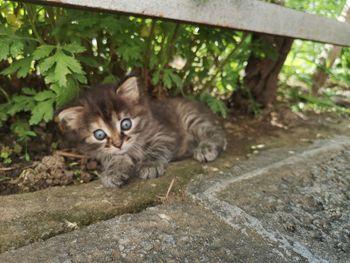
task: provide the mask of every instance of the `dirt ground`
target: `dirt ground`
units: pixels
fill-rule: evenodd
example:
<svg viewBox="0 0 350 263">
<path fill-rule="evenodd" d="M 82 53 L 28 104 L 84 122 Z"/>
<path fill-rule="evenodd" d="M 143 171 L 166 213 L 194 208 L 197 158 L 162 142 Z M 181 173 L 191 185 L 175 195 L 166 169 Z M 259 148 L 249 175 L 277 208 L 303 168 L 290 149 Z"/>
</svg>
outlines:
<svg viewBox="0 0 350 263">
<path fill-rule="evenodd" d="M 99 164 L 94 160 L 87 159 L 82 155 L 76 152 L 65 143 L 56 126 L 52 122 L 46 126 L 37 127 L 35 131 L 39 136 L 28 142 L 27 148 L 32 161 L 26 161 L 13 153 L 11 157 L 12 163 L 8 165 L 0 164 L 0 195 L 6 195 L 24 192 L 31 192 L 54 186 L 61 186 L 86 183 L 97 179 L 100 168 Z M 266 110 L 256 117 L 237 115 L 224 120 L 224 124 L 229 140 L 229 147 L 225 155 L 237 155 L 237 159 L 248 157 L 266 149 L 299 143 L 307 143 L 315 139 L 322 138 L 339 133 L 344 134 L 350 134 L 349 117 L 333 113 L 318 114 L 314 113 L 305 114 L 295 113 L 284 107 L 272 110 Z M 5 139 L 0 140 L 0 149 L 7 147 L 14 148 L 18 144 L 14 137 L 9 136 L 9 129 L 5 127 L 0 129 L 0 137 Z M 283 136 L 283 140 L 277 139 Z M 222 162 L 226 161 L 224 156 Z"/>
</svg>

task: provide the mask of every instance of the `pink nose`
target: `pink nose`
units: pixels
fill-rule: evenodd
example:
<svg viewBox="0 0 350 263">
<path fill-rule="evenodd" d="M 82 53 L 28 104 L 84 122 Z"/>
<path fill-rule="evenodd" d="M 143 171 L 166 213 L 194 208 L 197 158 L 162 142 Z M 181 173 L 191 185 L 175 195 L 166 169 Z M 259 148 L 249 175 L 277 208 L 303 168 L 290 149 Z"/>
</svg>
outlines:
<svg viewBox="0 0 350 263">
<path fill-rule="evenodd" d="M 120 149 L 121 149 L 123 142 L 124 141 L 120 141 L 118 144 L 113 142 L 112 145 L 117 148 Z"/>
</svg>

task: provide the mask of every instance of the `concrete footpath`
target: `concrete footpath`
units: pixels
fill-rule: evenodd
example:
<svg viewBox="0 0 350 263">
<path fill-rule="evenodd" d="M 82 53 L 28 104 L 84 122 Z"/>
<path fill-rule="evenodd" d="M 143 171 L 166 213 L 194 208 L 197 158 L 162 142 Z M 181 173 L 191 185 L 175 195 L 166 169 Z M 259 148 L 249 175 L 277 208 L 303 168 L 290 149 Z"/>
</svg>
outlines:
<svg viewBox="0 0 350 263">
<path fill-rule="evenodd" d="M 350 137 L 342 136 L 316 142 L 308 146 L 270 150 L 240 162 L 226 171 L 208 175 L 199 175 L 188 184 L 184 201 L 175 201 L 149 208 L 139 213 L 122 215 L 61 235 L 0 254 L 0 262 L 8 263 L 15 262 L 185 262 L 349 262 L 350 256 Z"/>
</svg>

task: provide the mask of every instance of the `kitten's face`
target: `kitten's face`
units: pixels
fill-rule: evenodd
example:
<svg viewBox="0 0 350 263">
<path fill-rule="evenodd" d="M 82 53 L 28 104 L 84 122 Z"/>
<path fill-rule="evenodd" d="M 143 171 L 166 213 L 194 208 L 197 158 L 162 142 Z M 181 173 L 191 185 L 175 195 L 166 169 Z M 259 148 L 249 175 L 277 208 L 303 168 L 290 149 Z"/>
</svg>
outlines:
<svg viewBox="0 0 350 263">
<path fill-rule="evenodd" d="M 102 87 L 88 93 L 80 99 L 77 106 L 70 107 L 65 109 L 59 113 L 58 118 L 59 124 L 63 131 L 76 141 L 80 143 L 81 148 L 85 151 L 92 152 L 96 155 L 113 155 L 124 154 L 137 145 L 137 139 L 144 127 L 147 116 L 147 104 L 145 98 L 142 96 L 135 77 L 131 77 L 124 82 L 116 91 L 111 87 Z"/>
<path fill-rule="evenodd" d="M 122 154 L 128 151 L 136 141 L 138 134 L 135 130 L 138 126 L 140 117 L 134 117 L 126 112 L 124 112 L 117 114 L 114 111 L 110 121 L 105 121 L 99 116 L 95 116 L 95 121 L 92 121 L 86 128 L 85 132 L 86 136 L 83 142 L 100 151 L 104 151 L 104 154 Z"/>
</svg>

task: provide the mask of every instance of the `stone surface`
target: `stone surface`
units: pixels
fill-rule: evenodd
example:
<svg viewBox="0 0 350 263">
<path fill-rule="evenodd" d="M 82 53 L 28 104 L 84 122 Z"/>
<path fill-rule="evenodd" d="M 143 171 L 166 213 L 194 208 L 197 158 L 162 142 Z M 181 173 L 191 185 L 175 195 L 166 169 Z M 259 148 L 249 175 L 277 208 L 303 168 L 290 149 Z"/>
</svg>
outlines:
<svg viewBox="0 0 350 263">
<path fill-rule="evenodd" d="M 78 8 L 85 8 L 139 15 L 170 19 L 178 21 L 203 24 L 241 30 L 257 32 L 268 34 L 286 36 L 294 38 L 305 39 L 346 46 L 350 46 L 350 39 L 346 36 L 350 35 L 350 28 L 344 23 L 331 19 L 298 11 L 262 1 L 222 0 L 220 2 L 205 0 L 149 0 L 146 2 L 141 2 L 137 0 L 120 0 L 116 1 L 104 0 L 97 1 L 79 0 L 37 0 L 34 2 L 56 5 L 74 6 Z"/>
<path fill-rule="evenodd" d="M 186 199 L 146 209 L 140 213 L 124 215 L 42 241 L 0 254 L 0 262 L 167 262 L 348 262 L 349 254 L 349 227 L 350 141 L 350 137 L 338 137 L 328 140 L 323 140 L 308 146 L 298 146 L 266 151 L 238 164 L 225 172 L 217 171 L 212 174 L 198 176 L 187 188 L 187 193 L 195 202 Z M 69 222 L 65 222 L 73 228 L 77 226 Z"/>
<path fill-rule="evenodd" d="M 350 137 L 339 137 L 333 140 L 322 141 L 308 148 L 302 148 L 286 151 L 273 151 L 263 156 L 259 156 L 232 168 L 230 172 L 212 179 L 209 183 L 206 178 L 197 181 L 188 188 L 195 200 L 199 200 L 203 205 L 234 228 L 240 229 L 242 232 L 253 231 L 273 243 L 275 247 L 287 253 L 292 251 L 310 262 L 348 262 L 350 251 L 350 215 L 349 197 L 350 183 Z"/>
<path fill-rule="evenodd" d="M 56 235 L 72 231 L 77 228 L 85 226 L 99 221 L 108 219 L 121 214 L 138 212 L 147 207 L 161 202 L 161 197 L 165 195 L 168 187 L 172 179 L 176 177 L 176 182 L 173 191 L 177 191 L 181 186 L 185 185 L 193 175 L 203 170 L 199 167 L 188 162 L 177 165 L 175 171 L 172 166 L 168 170 L 167 176 L 162 177 L 155 180 L 136 180 L 132 182 L 126 187 L 119 189 L 106 189 L 97 181 L 87 184 L 76 185 L 67 187 L 55 187 L 36 192 L 4 196 L 0 196 L 0 253 L 12 248 L 16 248 L 37 241 L 44 240 Z M 178 173 L 183 176 L 175 176 Z"/>
<path fill-rule="evenodd" d="M 280 261 L 297 262 L 307 261 L 305 255 L 289 244 L 291 240 L 295 240 L 313 256 L 309 258 L 316 262 L 324 258 L 297 236 L 300 226 L 296 224 L 285 225 L 284 221 L 271 215 L 278 231 L 287 241 L 274 238 L 264 217 L 257 214 L 266 212 L 259 206 L 240 200 L 240 207 L 231 199 L 248 193 L 258 204 L 260 196 L 265 206 L 264 195 L 255 192 L 265 180 L 254 182 L 268 169 L 274 169 L 286 161 L 293 162 L 323 153 L 327 162 L 327 153 L 336 152 L 348 143 L 349 139 L 324 140 L 317 144 L 311 144 L 317 139 L 333 138 L 336 133 L 349 135 L 350 121 L 340 122 L 333 119 L 315 118 L 300 122 L 285 120 L 286 114 L 281 114 L 278 119 L 287 125 L 285 129 L 274 128 L 268 123 L 252 120 L 247 127 L 246 121 L 225 124 L 229 140 L 227 152 L 213 163 L 200 164 L 192 160 L 187 160 L 171 164 L 165 176 L 152 180 L 134 180 L 122 189 L 103 189 L 99 182 L 63 187 L 56 187 L 37 192 L 4 196 L 0 196 L 0 253 L 11 250 L 0 255 L 0 262 L 16 261 L 20 262 L 34 262 L 42 256 L 56 237 L 66 241 L 71 237 L 69 232 L 80 240 L 75 250 L 72 242 L 55 243 L 55 249 L 48 250 L 52 258 L 58 257 L 62 251 L 70 256 L 85 255 L 92 262 L 111 262 L 108 258 L 102 258 L 97 255 L 109 254 L 108 250 L 104 251 L 108 238 L 99 237 L 98 231 L 107 233 L 110 226 L 106 223 L 104 232 L 98 227 L 111 217 L 118 222 L 118 215 L 138 212 L 163 202 L 168 204 L 157 209 L 162 209 L 161 218 L 166 219 L 173 209 L 176 227 L 167 231 L 166 227 L 161 228 L 162 232 L 172 235 L 172 231 L 185 228 L 182 223 L 193 220 L 186 229 L 195 235 L 193 242 L 206 243 L 202 240 L 211 240 L 207 233 L 201 233 L 205 227 L 217 235 L 218 245 L 225 246 L 220 239 L 222 235 L 233 257 L 233 262 L 247 262 L 246 257 L 251 261 L 261 262 L 260 257 L 270 262 L 274 256 Z M 152 209 L 133 215 L 128 215 L 130 229 L 140 229 L 139 237 L 148 237 L 149 230 L 138 216 L 144 214 L 143 219 L 152 218 Z M 131 245 L 138 240 L 128 236 L 130 241 L 121 250 L 132 250 L 132 260 L 116 251 L 117 262 L 143 261 L 144 256 L 136 257 L 140 248 Z M 324 236 L 314 232 L 314 239 L 330 238 L 326 242 L 338 236 L 342 241 L 336 246 L 346 251 L 346 231 Z M 341 217 L 331 229 L 333 231 L 339 229 L 339 223 L 346 229 L 346 207 L 334 212 L 333 218 Z M 177 260 L 190 254 L 187 250 L 199 248 L 194 245 L 185 246 L 179 241 Z M 329 182 L 322 182 L 323 186 L 336 187 L 344 171 L 338 168 L 339 173 L 335 174 Z M 344 204 L 345 197 L 330 199 L 326 196 L 321 198 L 322 203 L 330 207 L 334 204 Z M 217 243 L 208 243 L 205 255 L 208 260 L 218 257 L 210 247 Z M 190 201 L 189 196 L 200 201 L 206 209 L 202 209 Z M 249 179 L 250 184 L 235 188 L 237 183 L 243 182 L 240 178 Z M 300 183 L 297 179 L 294 184 L 286 184 L 285 194 L 290 187 L 297 187 Z M 175 182 L 168 198 L 164 198 L 173 179 Z M 156 246 L 144 240 L 143 245 L 146 250 Z M 326 214 L 319 210 L 319 218 L 333 214 L 331 208 Z M 101 249 L 92 254 L 88 251 L 97 244 Z M 203 192 L 214 199 L 206 204 Z M 192 180 L 187 196 L 184 193 L 186 186 Z M 213 188 L 220 191 L 213 196 L 209 190 Z M 279 199 L 271 199 L 278 208 Z M 345 194 L 345 184 L 338 188 Z M 246 247 L 250 248 L 251 257 L 247 256 Z M 190 212 L 181 222 L 185 210 Z M 246 242 L 241 250 L 239 240 Z M 173 202 L 185 199 L 185 204 Z M 256 224 L 252 227 L 248 224 L 249 220 Z M 123 232 L 123 237 L 127 238 L 129 232 Z M 185 238 L 185 231 L 177 238 Z M 166 261 L 159 256 L 155 261 Z M 77 262 L 73 257 L 66 262 Z M 222 261 L 232 262 L 226 256 Z M 86 226 L 91 224 L 92 234 Z M 288 233 L 282 232 L 281 228 L 288 229 Z M 243 205 L 250 209 L 248 215 Z M 223 234 L 230 230 L 231 236 Z M 121 229 L 126 228 L 126 224 L 121 224 Z M 340 257 L 333 262 L 342 262 Z M 216 230 L 209 228 L 212 223 Z M 196 231 L 196 221 L 200 230 Z M 305 230 L 306 236 L 312 232 Z M 98 242 L 92 240 L 96 235 Z M 130 235 L 134 235 L 135 231 L 130 231 Z M 296 177 L 291 176 L 292 183 Z M 275 182 L 279 183 L 277 175 Z M 223 208 L 222 201 L 227 206 Z M 168 235 L 165 239 L 171 241 Z M 26 255 L 31 255 L 32 261 Z M 292 239 L 288 239 L 292 232 Z M 307 204 L 315 202 L 311 200 Z"/>
<path fill-rule="evenodd" d="M 198 262 L 287 262 L 273 250 L 267 242 L 253 232 L 242 235 L 239 230 L 235 230 L 201 207 L 193 204 L 181 203 L 176 203 L 150 208 L 138 214 L 125 215 L 92 225 L 84 229 L 55 237 L 43 242 L 38 242 L 11 252 L 7 252 L 0 255 L 0 262 L 15 263 L 49 262 L 53 263 L 72 262 Z"/>
</svg>

